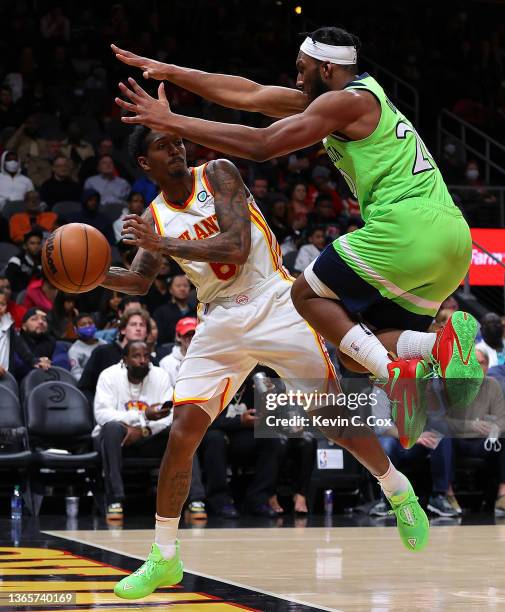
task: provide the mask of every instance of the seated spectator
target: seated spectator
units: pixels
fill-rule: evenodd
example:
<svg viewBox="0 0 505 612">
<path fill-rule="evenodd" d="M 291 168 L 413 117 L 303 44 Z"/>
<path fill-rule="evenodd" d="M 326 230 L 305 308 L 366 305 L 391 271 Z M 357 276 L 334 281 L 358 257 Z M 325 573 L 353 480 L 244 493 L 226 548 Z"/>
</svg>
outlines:
<svg viewBox="0 0 505 612">
<path fill-rule="evenodd" d="M 99 309 L 97 315 L 97 325 L 100 330 L 107 330 L 111 328 L 116 328 L 121 315 L 118 312 L 118 307 L 123 298 L 122 294 L 118 292 L 106 289 L 101 298 Z"/>
<path fill-rule="evenodd" d="M 72 375 L 79 381 L 85 366 L 89 359 L 92 353 L 98 346 L 106 344 L 103 340 L 96 338 L 95 335 L 97 330 L 94 318 L 91 314 L 85 313 L 79 313 L 75 320 L 75 331 L 77 339 L 72 345 L 68 352 Z"/>
<path fill-rule="evenodd" d="M 21 251 L 16 255 L 10 258 L 5 273 L 11 284 L 12 291 L 16 293 L 25 289 L 32 280 L 40 278 L 42 273 L 41 257 L 43 233 L 36 229 L 25 234 Z"/>
<path fill-rule="evenodd" d="M 449 414 L 448 422 L 453 436 L 454 457 L 473 457 L 485 459 L 489 464 L 490 469 L 498 470 L 498 479 L 499 483 L 495 505 L 495 517 L 505 517 L 505 439 L 503 435 L 505 428 L 505 406 L 504 395 L 498 381 L 487 376 L 488 366 L 486 353 L 477 350 L 476 354 L 485 375 L 481 387 L 477 396 L 470 406 L 461 414 L 461 409 L 455 414 Z"/>
<path fill-rule="evenodd" d="M 110 322 L 106 324 L 102 330 L 97 331 L 96 337 L 104 340 L 109 343 L 115 341 L 118 336 L 118 327 L 122 316 L 132 310 L 144 310 L 144 306 L 139 297 L 133 296 L 125 296 L 119 293 L 117 293 L 118 299 L 114 296 L 109 300 L 114 306 L 111 311 Z"/>
<path fill-rule="evenodd" d="M 22 305 L 15 302 L 12 298 L 12 291 L 10 282 L 8 278 L 4 275 L 0 275 L 0 290 L 2 290 L 7 300 L 7 311 L 11 316 L 14 322 L 15 329 L 17 330 L 21 329 L 22 319 L 27 309 Z"/>
<path fill-rule="evenodd" d="M 294 266 L 295 272 L 299 273 L 303 272 L 308 265 L 317 258 L 325 246 L 326 242 L 324 229 L 316 226 L 309 231 L 307 239 L 309 243 L 301 247 L 296 258 Z"/>
<path fill-rule="evenodd" d="M 15 374 L 18 379 L 22 379 L 31 369 L 36 368 L 48 369 L 52 366 L 58 366 L 70 370 L 70 366 L 66 349 L 63 345 L 57 342 L 48 332 L 47 313 L 37 308 L 31 308 L 24 314 L 21 331 L 16 341 L 15 352 Z"/>
<path fill-rule="evenodd" d="M 151 361 L 154 365 L 159 366 L 159 359 L 157 355 L 158 341 L 158 337 L 159 333 L 157 325 L 155 320 L 150 316 L 150 332 L 146 339 L 146 343 L 149 349 L 151 357 Z"/>
<path fill-rule="evenodd" d="M 48 314 L 48 322 L 51 332 L 58 340 L 69 341 L 74 341 L 77 337 L 75 329 L 76 318 L 79 314 L 76 305 L 76 295 L 58 291 L 54 301 L 53 309 Z"/>
<path fill-rule="evenodd" d="M 41 206 L 40 197 L 37 191 L 29 191 L 25 194 L 24 201 L 25 211 L 12 215 L 9 220 L 9 231 L 11 240 L 17 244 L 21 244 L 26 234 L 37 230 L 44 234 L 54 230 L 58 221 L 58 217 L 55 213 L 48 211 L 44 211 Z"/>
<path fill-rule="evenodd" d="M 28 310 L 35 307 L 48 312 L 52 310 L 58 290 L 43 274 L 41 279 L 32 280 L 28 285 L 24 299 L 23 304 Z"/>
<path fill-rule="evenodd" d="M 77 182 L 71 178 L 71 165 L 69 159 L 62 155 L 58 155 L 53 161 L 52 166 L 52 176 L 41 185 L 40 192 L 41 198 L 47 205 L 51 209 L 56 203 L 66 201 L 73 201 L 78 202 L 80 199 L 80 188 Z"/>
<path fill-rule="evenodd" d="M 309 432 L 301 432 L 296 436 L 292 433 L 283 446 L 283 455 L 280 464 L 280 471 L 284 472 L 286 465 L 291 467 L 290 474 L 293 485 L 294 492 L 293 497 L 293 510 L 295 514 L 302 515 L 308 514 L 307 498 L 311 477 L 313 472 L 317 449 L 317 439 Z M 280 504 L 276 493 L 269 500 L 269 504 L 277 514 L 283 514 L 284 510 Z"/>
<path fill-rule="evenodd" d="M 169 299 L 167 303 L 156 309 L 153 316 L 157 323 L 159 331 L 159 343 L 162 344 L 175 341 L 175 327 L 178 320 L 184 317 L 196 317 L 196 308 L 189 303 L 190 289 L 190 284 L 184 273 L 173 277 L 169 285 Z"/>
<path fill-rule="evenodd" d="M 263 176 L 256 176 L 253 181 L 250 189 L 256 203 L 262 212 L 265 213 L 267 209 L 267 197 L 269 189 L 269 183 L 267 178 Z"/>
<path fill-rule="evenodd" d="M 176 379 L 182 362 L 186 354 L 195 332 L 198 322 L 197 318 L 191 317 L 184 317 L 177 322 L 175 329 L 175 344 L 171 352 L 160 361 L 160 367 L 164 369 L 168 374 L 171 385 L 175 386 Z"/>
<path fill-rule="evenodd" d="M 8 310 L 8 299 L 6 291 L 0 288 L 0 378 L 4 375 L 6 371 L 12 371 L 14 358 L 14 343 L 15 339 L 14 322 Z"/>
<path fill-rule="evenodd" d="M 255 411 L 252 407 L 254 403 L 254 393 L 250 376 L 226 408 L 210 426 L 200 445 L 200 454 L 206 478 L 207 500 L 214 513 L 227 518 L 237 518 L 238 514 L 230 489 L 227 476 L 228 463 L 227 458 L 229 452 L 232 464 L 254 468 L 255 472 L 246 489 L 245 509 L 253 514 L 271 518 L 276 517 L 278 513 L 269 505 L 269 499 L 276 486 L 282 449 L 281 441 L 277 438 L 256 438 L 254 434 Z"/>
<path fill-rule="evenodd" d="M 123 211 L 120 217 L 113 223 L 113 227 L 115 242 L 119 242 L 122 238 L 121 234 L 125 217 L 130 214 L 142 215 L 145 209 L 145 200 L 141 193 L 135 192 L 132 191 L 128 198 L 127 207 Z"/>
<path fill-rule="evenodd" d="M 44 181 L 50 177 L 51 173 L 51 167 L 49 159 L 53 150 L 56 153 L 59 148 L 59 142 L 51 142 L 47 139 L 40 136 L 41 129 L 39 116 L 35 114 L 31 114 L 27 119 L 25 123 L 21 125 L 6 143 L 6 148 L 12 151 L 16 151 L 20 165 L 22 165 L 33 184 L 30 190 L 40 187 Z M 23 200 L 22 197 L 13 199 Z"/>
<path fill-rule="evenodd" d="M 268 224 L 280 245 L 291 233 L 292 231 L 288 225 L 287 214 L 287 198 L 281 194 L 276 194 L 271 198 L 269 207 Z"/>
<path fill-rule="evenodd" d="M 34 186 L 31 179 L 21 174 L 21 165 L 19 162 L 18 156 L 14 151 L 5 150 L 0 157 L 0 211 L 7 201 L 20 201 L 24 200 L 25 194 L 30 191 L 34 191 Z"/>
<path fill-rule="evenodd" d="M 316 198 L 314 211 L 308 216 L 308 222 L 310 227 L 317 226 L 324 229 L 325 235 L 327 241 L 333 241 L 340 235 L 341 229 L 341 225 L 330 196 L 322 194 Z"/>
<path fill-rule="evenodd" d="M 82 184 L 90 177 L 99 174 L 98 165 L 101 158 L 106 155 L 112 157 L 116 174 L 131 183 L 132 176 L 120 159 L 115 150 L 113 141 L 111 137 L 105 136 L 98 141 L 97 154 L 92 157 L 87 158 L 83 163 L 79 172 L 79 179 Z"/>
<path fill-rule="evenodd" d="M 7 85 L 0 85 L 0 131 L 6 127 L 16 127 L 20 122 L 20 110 L 14 102 L 11 88 Z"/>
<path fill-rule="evenodd" d="M 288 206 L 288 216 L 289 224 L 292 225 L 294 220 L 300 217 L 307 219 L 307 216 L 310 211 L 307 202 L 307 187 L 305 183 L 297 182 L 292 187 L 290 195 L 290 202 Z"/>
<path fill-rule="evenodd" d="M 84 368 L 78 387 L 90 398 L 92 397 L 95 392 L 98 377 L 103 370 L 117 363 L 121 360 L 122 350 L 127 343 L 134 340 L 142 340 L 144 343 L 150 331 L 150 318 L 148 313 L 142 309 L 132 309 L 123 314 L 119 323 L 119 334 L 118 339 L 112 343 L 97 347 L 92 353 Z"/>
<path fill-rule="evenodd" d="M 457 504 L 452 505 L 448 496 L 452 475 L 452 438 L 443 438 L 441 434 L 435 431 L 424 431 L 413 446 L 409 449 L 405 449 L 399 442 L 397 429 L 394 424 L 392 427 L 376 427 L 375 430 L 378 435 L 381 446 L 395 468 L 407 465 L 415 465 L 429 458 L 432 482 L 432 489 L 428 504 L 428 509 L 439 516 L 450 517 L 457 517 L 461 510 Z M 380 400 L 374 411 L 375 417 L 390 417 L 390 403 L 384 393 L 379 390 L 378 395 Z M 386 499 L 382 493 L 382 499 L 370 509 L 369 513 L 373 516 L 386 516 L 390 508 Z"/>
<path fill-rule="evenodd" d="M 110 219 L 101 210 L 100 195 L 95 189 L 84 189 L 81 195 L 81 202 L 82 210 L 77 213 L 69 214 L 67 218 L 70 222 L 84 223 L 93 226 L 102 233 L 112 245 L 114 241 L 114 236 Z"/>
<path fill-rule="evenodd" d="M 84 182 L 84 189 L 91 189 L 95 190 L 100 194 L 101 200 L 104 205 L 111 203 L 126 203 L 131 188 L 128 182 L 123 178 L 116 176 L 113 158 L 109 155 L 105 155 L 100 158 L 98 165 L 98 174 L 90 177 Z"/>
<path fill-rule="evenodd" d="M 170 258 L 164 257 L 162 265 L 148 292 L 144 297 L 145 304 L 150 313 L 154 313 L 158 307 L 163 306 L 167 301 L 169 297 L 169 279 L 171 272 Z"/>
<path fill-rule="evenodd" d="M 482 340 L 476 344 L 476 348 L 485 354 L 488 360 L 488 366 L 492 367 L 505 364 L 505 342 L 503 338 L 503 328 L 501 318 L 496 313 L 488 313 L 481 319 L 481 328 Z"/>
<path fill-rule="evenodd" d="M 76 122 L 71 122 L 67 128 L 67 138 L 61 143 L 60 152 L 63 155 L 72 162 L 74 167 L 73 178 L 77 180 L 78 172 L 83 161 L 94 155 L 94 151 L 92 145 L 88 142 L 82 139 L 82 130 Z"/>
<path fill-rule="evenodd" d="M 168 440 L 168 429 L 172 421 L 171 406 L 167 404 L 166 398 L 171 394 L 171 387 L 167 375 L 161 368 L 151 365 L 148 347 L 144 341 L 136 340 L 127 343 L 124 348 L 122 361 L 103 370 L 98 379 L 94 404 L 94 415 L 97 423 L 93 435 L 98 437 L 98 444 L 102 456 L 107 506 L 107 518 L 122 518 L 123 511 L 124 489 L 121 468 L 123 454 L 141 457 L 162 457 Z"/>
<path fill-rule="evenodd" d="M 310 211 L 314 209 L 317 198 L 324 195 L 331 200 L 335 213 L 339 216 L 343 211 L 343 204 L 342 199 L 338 193 L 337 193 L 335 184 L 330 181 L 331 175 L 331 170 L 327 167 L 322 165 L 318 165 L 313 168 L 311 176 L 312 181 L 307 190 L 307 199 Z"/>
<path fill-rule="evenodd" d="M 141 174 L 143 175 L 136 179 L 132 185 L 132 191 L 139 193 L 143 196 L 145 202 L 150 203 L 156 198 L 160 191 L 158 187 L 146 174 Z"/>
</svg>

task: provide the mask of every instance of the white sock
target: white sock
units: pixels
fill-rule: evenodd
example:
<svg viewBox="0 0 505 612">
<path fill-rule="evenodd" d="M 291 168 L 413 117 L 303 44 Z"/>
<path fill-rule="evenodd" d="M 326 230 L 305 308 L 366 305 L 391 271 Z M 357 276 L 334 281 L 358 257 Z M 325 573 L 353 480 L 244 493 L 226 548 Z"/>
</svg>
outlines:
<svg viewBox="0 0 505 612">
<path fill-rule="evenodd" d="M 162 517 L 156 514 L 155 537 L 155 541 L 162 555 L 165 559 L 169 559 L 176 554 L 176 541 L 180 517 L 174 518 L 168 518 Z"/>
<path fill-rule="evenodd" d="M 390 498 L 393 496 L 407 492 L 408 488 L 408 479 L 400 472 L 399 472 L 389 460 L 389 469 L 381 476 L 376 476 L 383 491 L 386 497 Z"/>
<path fill-rule="evenodd" d="M 366 368 L 373 374 L 381 378 L 388 378 L 388 373 L 387 366 L 391 360 L 385 347 L 375 335 L 363 324 L 357 324 L 348 331 L 342 339 L 339 347 L 341 351 Z"/>
<path fill-rule="evenodd" d="M 407 359 L 414 358 L 423 358 L 429 361 L 436 338 L 436 333 L 426 333 L 408 330 L 402 333 L 399 338 L 397 344 L 397 353 L 398 357 Z"/>
</svg>

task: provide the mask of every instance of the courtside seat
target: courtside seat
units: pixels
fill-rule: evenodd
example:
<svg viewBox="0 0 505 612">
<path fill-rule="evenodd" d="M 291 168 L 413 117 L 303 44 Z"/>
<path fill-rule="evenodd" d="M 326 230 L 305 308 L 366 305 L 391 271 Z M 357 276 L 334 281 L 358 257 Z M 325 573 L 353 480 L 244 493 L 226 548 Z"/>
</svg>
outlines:
<svg viewBox="0 0 505 612">
<path fill-rule="evenodd" d="M 46 370 L 39 368 L 35 368 L 25 376 L 21 383 L 20 396 L 23 403 L 25 403 L 33 390 L 43 383 L 54 381 L 55 382 L 59 381 L 64 382 L 73 386 L 77 386 L 77 382 L 70 372 L 58 366 L 53 366 Z"/>
<path fill-rule="evenodd" d="M 25 468 L 31 464 L 33 457 L 32 453 L 29 449 L 27 432 L 22 411 L 19 400 L 16 395 L 5 387 L 0 390 L 0 470 L 10 469 Z"/>
</svg>

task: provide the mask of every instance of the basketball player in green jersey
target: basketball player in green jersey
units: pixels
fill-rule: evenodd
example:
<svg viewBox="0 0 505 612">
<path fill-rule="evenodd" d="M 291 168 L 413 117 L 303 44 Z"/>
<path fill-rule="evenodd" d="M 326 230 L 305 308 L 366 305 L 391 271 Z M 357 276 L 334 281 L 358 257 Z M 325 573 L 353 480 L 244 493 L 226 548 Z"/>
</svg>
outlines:
<svg viewBox="0 0 505 612">
<path fill-rule="evenodd" d="M 449 399 L 467 405 L 477 394 L 482 375 L 473 347 L 478 324 L 470 314 L 457 311 L 438 335 L 425 333 L 442 301 L 456 289 L 470 266 L 471 240 L 468 226 L 448 192 L 438 167 L 410 121 L 393 105 L 378 82 L 367 74 L 357 75 L 358 38 L 339 28 L 323 27 L 310 34 L 302 44 L 297 59 L 297 89 L 263 86 L 240 77 L 208 73 L 150 60 L 112 46 L 118 60 L 141 69 L 145 78 L 165 79 L 221 105 L 283 118 L 264 129 L 219 123 L 178 115 L 171 111 L 161 83 L 156 100 L 147 94 L 133 79 L 119 87 L 129 101 L 117 98 L 116 103 L 134 115 L 122 118 L 125 123 L 141 123 L 158 131 L 175 133 L 190 140 L 234 156 L 263 161 L 321 142 L 359 203 L 365 227 L 333 241 L 293 284 L 292 297 L 295 307 L 314 328 L 339 348 L 341 360 L 351 370 L 368 371 L 385 381 L 403 446 L 413 446 L 424 426 L 423 398 L 416 384 L 401 385 L 402 379 L 425 378 L 430 366 L 445 379 Z"/>
</svg>

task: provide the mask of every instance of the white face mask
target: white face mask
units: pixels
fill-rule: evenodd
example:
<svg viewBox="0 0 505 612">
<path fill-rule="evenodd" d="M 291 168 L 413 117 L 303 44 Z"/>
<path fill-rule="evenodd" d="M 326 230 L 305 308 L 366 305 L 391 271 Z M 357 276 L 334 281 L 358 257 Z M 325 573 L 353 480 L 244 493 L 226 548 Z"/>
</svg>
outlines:
<svg viewBox="0 0 505 612">
<path fill-rule="evenodd" d="M 450 155 L 454 154 L 456 150 L 456 146 L 453 143 L 449 143 L 445 145 L 445 152 L 449 155 Z"/>
<path fill-rule="evenodd" d="M 470 169 L 466 171 L 466 177 L 470 180 L 476 180 L 479 176 L 479 171 L 476 169 Z"/>
<path fill-rule="evenodd" d="M 15 160 L 5 161 L 5 167 L 6 171 L 10 173 L 14 173 L 18 171 L 19 166 L 19 162 Z"/>
</svg>

